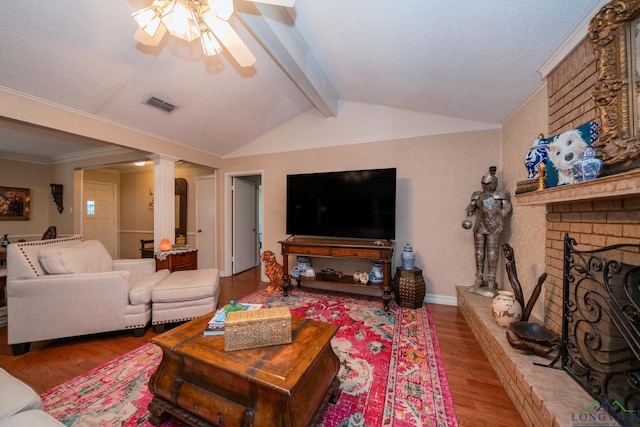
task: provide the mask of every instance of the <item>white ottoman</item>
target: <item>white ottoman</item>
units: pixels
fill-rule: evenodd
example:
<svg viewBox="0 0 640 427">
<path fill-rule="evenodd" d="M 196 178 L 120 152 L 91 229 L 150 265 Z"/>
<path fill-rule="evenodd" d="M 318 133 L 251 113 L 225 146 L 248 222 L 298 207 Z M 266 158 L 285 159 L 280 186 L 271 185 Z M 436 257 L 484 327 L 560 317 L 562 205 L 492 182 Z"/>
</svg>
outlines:
<svg viewBox="0 0 640 427">
<path fill-rule="evenodd" d="M 194 270 L 178 271 L 172 273 L 151 290 L 152 312 L 152 324 L 157 333 L 163 332 L 165 324 L 185 321 L 193 319 L 216 310 L 220 290 L 219 285 L 219 271 L 215 268 Z"/>
</svg>

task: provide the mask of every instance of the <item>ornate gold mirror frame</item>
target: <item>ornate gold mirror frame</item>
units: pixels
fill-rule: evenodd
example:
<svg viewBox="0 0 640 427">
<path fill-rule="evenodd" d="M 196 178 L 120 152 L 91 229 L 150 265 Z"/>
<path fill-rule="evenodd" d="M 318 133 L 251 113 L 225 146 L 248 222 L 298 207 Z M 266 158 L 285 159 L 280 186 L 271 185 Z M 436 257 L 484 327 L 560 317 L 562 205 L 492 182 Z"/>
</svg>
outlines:
<svg viewBox="0 0 640 427">
<path fill-rule="evenodd" d="M 610 173 L 620 172 L 636 167 L 640 162 L 640 126 L 637 119 L 640 108 L 637 96 L 640 79 L 637 71 L 640 64 L 636 59 L 637 52 L 636 45 L 639 41 L 636 35 L 636 23 L 631 23 L 640 15 L 640 0 L 613 0 L 604 6 L 589 23 L 589 38 L 595 50 L 598 78 L 591 95 L 600 113 L 600 134 L 594 146 Z"/>
</svg>

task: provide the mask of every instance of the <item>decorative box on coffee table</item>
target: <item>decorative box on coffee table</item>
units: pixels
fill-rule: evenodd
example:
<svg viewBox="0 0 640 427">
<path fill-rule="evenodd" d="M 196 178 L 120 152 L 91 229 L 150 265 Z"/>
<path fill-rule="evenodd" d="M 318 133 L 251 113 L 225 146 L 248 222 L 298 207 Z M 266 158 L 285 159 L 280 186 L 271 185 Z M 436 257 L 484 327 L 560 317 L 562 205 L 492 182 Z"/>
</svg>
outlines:
<svg viewBox="0 0 640 427">
<path fill-rule="evenodd" d="M 277 307 L 254 310 L 247 310 L 228 313 L 224 325 L 225 351 L 233 351 L 275 345 L 288 344 L 292 342 L 291 325 L 291 317 L 290 310 L 285 307 Z"/>
<path fill-rule="evenodd" d="M 339 381 L 337 377 L 340 363 L 329 342 L 338 330 L 337 325 L 296 317 L 291 318 L 292 343 L 230 352 L 225 351 L 224 336 L 204 336 L 203 332 L 212 316 L 207 315 L 186 323 L 152 339 L 163 351 L 162 361 L 149 382 L 149 388 L 154 396 L 149 406 L 151 424 L 158 425 L 170 414 L 192 426 L 205 426 L 304 427 L 316 424 L 328 402 L 336 403 L 339 396 Z"/>
<path fill-rule="evenodd" d="M 410 270 L 406 270 L 400 267 L 397 267 L 392 287 L 396 297 L 396 301 L 399 306 L 414 309 L 422 307 L 423 301 L 426 294 L 426 285 L 422 274 L 422 270 L 418 268 L 414 268 Z"/>
</svg>

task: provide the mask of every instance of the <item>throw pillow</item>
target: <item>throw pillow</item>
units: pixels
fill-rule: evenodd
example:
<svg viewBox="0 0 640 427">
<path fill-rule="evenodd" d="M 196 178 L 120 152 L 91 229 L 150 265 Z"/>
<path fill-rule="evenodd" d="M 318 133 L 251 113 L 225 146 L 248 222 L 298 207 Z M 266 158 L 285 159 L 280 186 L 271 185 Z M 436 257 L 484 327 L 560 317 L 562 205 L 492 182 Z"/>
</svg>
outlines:
<svg viewBox="0 0 640 427">
<path fill-rule="evenodd" d="M 81 242 L 75 245 L 67 247 L 51 247 L 42 250 L 39 257 L 40 263 L 44 271 L 48 274 L 100 273 L 112 270 L 113 261 L 106 249 L 99 241 L 93 240 Z"/>
</svg>

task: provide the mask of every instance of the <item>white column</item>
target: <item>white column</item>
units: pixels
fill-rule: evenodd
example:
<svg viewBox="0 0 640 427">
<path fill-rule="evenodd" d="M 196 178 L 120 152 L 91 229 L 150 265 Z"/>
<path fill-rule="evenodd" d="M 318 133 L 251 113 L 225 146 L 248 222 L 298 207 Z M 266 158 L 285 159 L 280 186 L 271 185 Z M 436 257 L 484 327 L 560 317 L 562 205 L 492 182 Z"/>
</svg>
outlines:
<svg viewBox="0 0 640 427">
<path fill-rule="evenodd" d="M 175 163 L 179 158 L 162 154 L 155 154 L 147 156 L 154 161 L 154 251 L 158 252 L 161 239 L 167 238 L 173 243 L 175 243 L 175 186 L 174 169 Z"/>
</svg>

